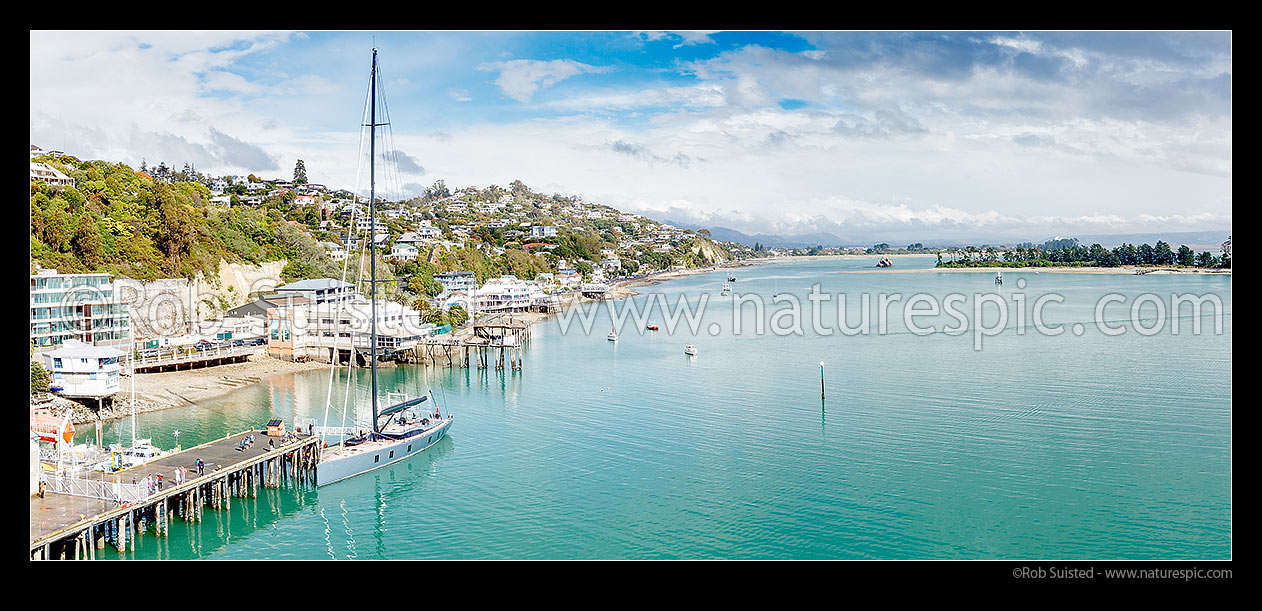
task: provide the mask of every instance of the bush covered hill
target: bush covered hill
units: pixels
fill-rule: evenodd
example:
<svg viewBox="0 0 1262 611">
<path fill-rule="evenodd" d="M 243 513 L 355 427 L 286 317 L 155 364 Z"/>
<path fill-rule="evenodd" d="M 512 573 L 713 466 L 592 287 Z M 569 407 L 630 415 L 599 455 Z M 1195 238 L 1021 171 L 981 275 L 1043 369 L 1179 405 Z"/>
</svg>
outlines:
<svg viewBox="0 0 1262 611">
<path fill-rule="evenodd" d="M 30 253 L 32 262 L 67 273 L 102 272 L 144 280 L 166 277 L 194 278 L 198 272 L 215 279 L 220 261 L 254 263 L 284 259 L 290 261 L 284 272 L 286 281 L 323 274 L 334 269 L 323 250 L 304 227 L 293 225 L 284 215 L 284 198 L 257 208 L 211 206 L 208 187 L 196 181 L 160 182 L 125 165 L 99 161 L 54 160 L 45 157 L 32 160 L 47 163 L 76 180 L 75 186 L 53 186 L 37 181 L 31 181 L 30 218 Z"/>
<path fill-rule="evenodd" d="M 220 262 L 254 264 L 285 259 L 283 282 L 322 277 L 342 278 L 342 263 L 333 261 L 319 241 L 341 242 L 341 234 L 350 233 L 349 220 L 339 213 L 350 200 L 337 201 L 332 194 L 319 195 L 313 204 L 299 205 L 292 190 L 274 189 L 256 205 L 244 205 L 234 195 L 231 207 L 211 203 L 210 178 L 193 172 L 157 172 L 165 181 L 123 164 L 43 156 L 31 161 L 47 163 L 75 180 L 75 186 L 57 186 L 31 181 L 30 251 L 32 264 L 66 273 L 101 272 L 143 280 L 172 277 L 217 279 Z M 411 304 L 424 294 L 436 294 L 433 274 L 448 271 L 474 271 L 480 281 L 507 273 L 526 279 L 555 269 L 562 259 L 587 275 L 606 249 L 618 249 L 624 274 L 682 265 L 690 267 L 709 265 L 733 258 L 739 246 L 713 242 L 705 231 L 696 233 L 668 228 L 642 217 L 623 223 L 614 218 L 620 213 L 606 206 L 585 204 L 583 216 L 558 213 L 560 202 L 579 207 L 572 199 L 536 194 L 517 181 L 512 187 L 521 202 L 512 213 L 453 212 L 442 202 L 416 200 L 378 205 L 378 209 L 405 208 L 415 214 L 384 220 L 390 237 L 379 251 L 378 278 L 399 280 L 382 286 L 392 299 Z M 442 229 L 443 244 L 426 244 L 416 262 L 386 261 L 382 256 L 402 234 L 418 226 L 409 217 L 422 219 Z M 653 235 L 671 230 L 669 252 L 656 252 L 648 242 L 627 248 L 627 235 Z M 532 241 L 527 237 L 531 223 L 563 225 L 557 236 Z M 503 198 L 509 191 L 493 185 L 484 190 L 466 189 L 467 200 Z M 365 260 L 352 252 L 347 279 L 357 277 Z M 451 230 L 456 225 L 473 228 L 462 238 Z M 559 202 L 549 210 L 544 199 Z"/>
</svg>

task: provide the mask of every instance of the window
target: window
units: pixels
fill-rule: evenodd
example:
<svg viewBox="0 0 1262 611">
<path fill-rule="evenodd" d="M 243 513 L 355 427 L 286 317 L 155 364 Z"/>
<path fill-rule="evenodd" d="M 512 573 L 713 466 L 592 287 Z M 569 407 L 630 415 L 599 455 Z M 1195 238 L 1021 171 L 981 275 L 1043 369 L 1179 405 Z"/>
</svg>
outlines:
<svg viewBox="0 0 1262 611">
<path fill-rule="evenodd" d="M 390 451 L 389 456 L 389 458 L 393 458 L 394 456 L 394 451 Z"/>
<path fill-rule="evenodd" d="M 53 361 L 53 365 L 55 369 L 59 369 L 62 368 L 62 363 L 61 358 L 54 358 Z"/>
<path fill-rule="evenodd" d="M 408 446 L 408 450 L 406 450 L 410 453 L 412 450 L 412 446 L 410 443 Z"/>
<path fill-rule="evenodd" d="M 379 461 L 380 456 L 379 455 L 375 455 L 374 458 L 374 463 L 378 463 Z"/>
</svg>

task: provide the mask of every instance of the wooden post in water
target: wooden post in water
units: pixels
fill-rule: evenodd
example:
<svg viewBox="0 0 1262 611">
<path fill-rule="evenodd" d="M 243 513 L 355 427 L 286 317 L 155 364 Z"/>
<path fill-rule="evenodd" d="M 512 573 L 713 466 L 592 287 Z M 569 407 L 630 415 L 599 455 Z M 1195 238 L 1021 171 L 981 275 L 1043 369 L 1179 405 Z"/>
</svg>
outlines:
<svg viewBox="0 0 1262 611">
<path fill-rule="evenodd" d="M 824 370 L 824 362 L 822 361 L 820 362 L 821 384 L 821 400 L 825 399 L 825 393 Z"/>
</svg>

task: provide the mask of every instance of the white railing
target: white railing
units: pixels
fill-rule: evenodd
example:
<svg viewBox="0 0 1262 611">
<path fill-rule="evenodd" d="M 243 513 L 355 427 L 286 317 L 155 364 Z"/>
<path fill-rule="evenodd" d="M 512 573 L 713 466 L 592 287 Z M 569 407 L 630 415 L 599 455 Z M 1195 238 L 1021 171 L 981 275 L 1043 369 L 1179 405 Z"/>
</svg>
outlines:
<svg viewBox="0 0 1262 611">
<path fill-rule="evenodd" d="M 314 429 L 315 436 L 326 439 L 329 438 L 340 438 L 353 437 L 363 430 L 362 428 L 337 426 L 316 426 Z"/>
<path fill-rule="evenodd" d="M 225 349 L 221 348 L 202 350 L 183 351 L 179 350 L 163 350 L 154 357 L 143 353 L 135 359 L 136 366 L 160 365 L 203 360 L 213 358 L 252 354 L 265 350 L 265 346 L 238 346 Z"/>
<path fill-rule="evenodd" d="M 95 480 L 61 475 L 46 474 L 41 476 L 49 491 L 77 496 L 102 499 L 122 503 L 129 503 L 143 501 L 150 496 L 146 486 L 142 484 L 132 484 L 119 481 Z"/>
</svg>

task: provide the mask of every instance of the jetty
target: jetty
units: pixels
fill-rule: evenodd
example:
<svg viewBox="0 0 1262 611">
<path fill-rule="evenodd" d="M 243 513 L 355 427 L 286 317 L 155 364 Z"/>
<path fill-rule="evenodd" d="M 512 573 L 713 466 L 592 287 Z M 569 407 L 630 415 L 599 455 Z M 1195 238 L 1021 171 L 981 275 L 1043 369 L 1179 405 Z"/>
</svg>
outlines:
<svg viewBox="0 0 1262 611">
<path fill-rule="evenodd" d="M 87 471 L 68 476 L 45 475 L 46 497 L 32 496 L 30 515 L 30 559 L 93 559 L 109 545 L 124 557 L 128 550 L 134 552 L 137 539 L 151 533 L 158 537 L 167 537 L 172 518 L 201 523 L 204 509 L 229 509 L 233 498 L 257 497 L 259 488 L 278 488 L 289 485 L 315 487 L 315 473 L 322 450 L 319 437 L 296 432 L 289 437 L 269 437 L 265 431 L 247 431 L 208 442 L 114 473 Z M 151 493 L 140 481 L 162 474 L 162 486 Z M 176 468 L 187 468 L 187 480 L 176 483 Z M 242 448 L 241 442 L 251 434 L 255 435 L 254 447 Z M 204 473 L 197 474 L 196 460 L 204 462 Z"/>
<path fill-rule="evenodd" d="M 236 346 L 228 348 L 215 348 L 203 350 L 165 350 L 160 353 L 152 350 L 147 354 L 142 351 L 139 356 L 133 360 L 136 373 L 163 372 L 212 366 L 247 361 L 251 355 L 265 353 L 266 346 Z"/>
<path fill-rule="evenodd" d="M 453 336 L 427 338 L 416 343 L 406 358 L 415 362 L 464 368 L 490 368 L 493 360 L 495 370 L 509 369 L 521 370 L 524 346 L 530 337 L 530 325 L 523 319 L 515 318 L 510 314 L 494 314 L 475 321 L 472 325 L 472 336 L 457 337 Z"/>
</svg>

